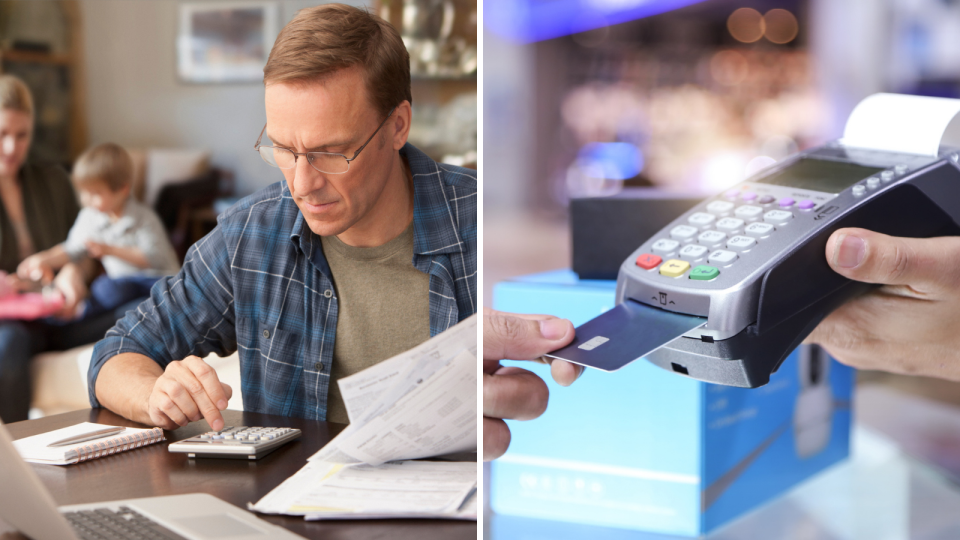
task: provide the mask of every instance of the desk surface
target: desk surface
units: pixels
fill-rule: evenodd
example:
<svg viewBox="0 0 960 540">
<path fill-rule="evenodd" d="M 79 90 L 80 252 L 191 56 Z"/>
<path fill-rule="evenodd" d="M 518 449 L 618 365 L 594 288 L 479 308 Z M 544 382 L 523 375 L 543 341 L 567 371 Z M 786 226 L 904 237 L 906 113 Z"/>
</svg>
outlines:
<svg viewBox="0 0 960 540">
<path fill-rule="evenodd" d="M 215 459 L 189 460 L 186 455 L 167 452 L 167 443 L 185 439 L 209 430 L 205 421 L 197 422 L 166 434 L 167 442 L 71 466 L 31 465 L 58 505 L 65 505 L 154 496 L 202 492 L 211 494 L 244 509 L 248 502 L 255 502 L 305 465 L 307 459 L 340 431 L 345 425 L 272 415 L 227 410 L 223 412 L 227 425 L 265 426 L 282 426 L 298 428 L 303 432 L 301 438 L 282 447 L 258 461 Z M 359 520 L 328 522 L 307 522 L 297 517 L 259 515 L 264 519 L 308 538 L 361 540 L 386 537 L 392 540 L 473 539 L 477 537 L 477 522 L 434 520 Z M 87 409 L 34 420 L 8 424 L 7 428 L 13 438 L 17 439 L 86 421 L 128 427 L 144 427 L 103 409 Z"/>
</svg>

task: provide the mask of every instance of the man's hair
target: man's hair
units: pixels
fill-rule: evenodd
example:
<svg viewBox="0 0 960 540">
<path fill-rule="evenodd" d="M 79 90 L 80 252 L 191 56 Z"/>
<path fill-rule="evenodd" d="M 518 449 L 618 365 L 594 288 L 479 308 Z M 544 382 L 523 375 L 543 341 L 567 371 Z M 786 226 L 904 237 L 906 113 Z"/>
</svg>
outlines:
<svg viewBox="0 0 960 540">
<path fill-rule="evenodd" d="M 404 100 L 412 102 L 409 62 L 409 55 L 398 32 L 386 21 L 361 9 L 343 4 L 327 4 L 300 10 L 290 23 L 285 26 L 278 36 L 264 69 L 264 85 L 285 82 L 307 82 L 320 79 L 340 69 L 357 66 L 363 69 L 367 89 L 373 105 L 383 117 Z"/>
<path fill-rule="evenodd" d="M 26 113 L 32 116 L 34 112 L 34 106 L 32 96 L 30 91 L 26 84 L 18 77 L 11 75 L 0 75 L 0 108 L 14 110 Z"/>
<path fill-rule="evenodd" d="M 72 177 L 74 184 L 79 188 L 92 182 L 97 181 L 104 182 L 110 190 L 115 192 L 131 184 L 133 175 L 133 165 L 131 157 L 121 146 L 113 143 L 107 143 L 91 147 L 79 157 L 74 165 Z"/>
</svg>

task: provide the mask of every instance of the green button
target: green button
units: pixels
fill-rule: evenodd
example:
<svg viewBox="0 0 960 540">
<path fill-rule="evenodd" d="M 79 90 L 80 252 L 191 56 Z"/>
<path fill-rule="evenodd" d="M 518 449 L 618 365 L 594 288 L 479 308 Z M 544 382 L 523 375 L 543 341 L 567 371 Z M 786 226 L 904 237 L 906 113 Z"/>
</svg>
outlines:
<svg viewBox="0 0 960 540">
<path fill-rule="evenodd" d="M 689 275 L 690 279 L 699 280 L 712 280 L 719 276 L 720 272 L 718 268 L 706 265 L 701 265 L 692 269 Z"/>
</svg>

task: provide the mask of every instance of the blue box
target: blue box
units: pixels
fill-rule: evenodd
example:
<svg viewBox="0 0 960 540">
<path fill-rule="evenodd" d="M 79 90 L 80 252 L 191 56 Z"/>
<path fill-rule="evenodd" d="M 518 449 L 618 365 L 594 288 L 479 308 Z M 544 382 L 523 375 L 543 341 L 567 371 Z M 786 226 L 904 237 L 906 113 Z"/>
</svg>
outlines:
<svg viewBox="0 0 960 540">
<path fill-rule="evenodd" d="M 496 513 L 686 536 L 700 536 L 787 491 L 791 486 L 848 457 L 854 370 L 830 359 L 819 348 L 804 346 L 792 353 L 766 386 L 752 390 L 704 383 L 669 372 L 640 360 L 612 374 L 588 369 L 574 385 L 564 389 L 551 380 L 547 366 L 530 362 L 509 362 L 537 373 L 550 387 L 550 403 L 544 415 L 532 422 L 508 421 L 513 436 L 509 451 L 491 466 L 491 507 Z M 615 281 L 580 280 L 568 270 L 517 278 L 494 287 L 494 308 L 509 312 L 550 314 L 567 318 L 577 326 L 615 306 Z"/>
</svg>

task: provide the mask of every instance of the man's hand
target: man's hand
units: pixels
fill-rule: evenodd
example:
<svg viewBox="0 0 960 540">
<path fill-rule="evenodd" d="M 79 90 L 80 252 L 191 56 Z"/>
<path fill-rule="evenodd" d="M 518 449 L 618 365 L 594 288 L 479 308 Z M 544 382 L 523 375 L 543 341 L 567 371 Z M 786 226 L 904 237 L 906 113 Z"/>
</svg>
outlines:
<svg viewBox="0 0 960 540">
<path fill-rule="evenodd" d="M 232 395 L 232 388 L 227 384 L 220 382 L 214 369 L 197 356 L 190 356 L 182 361 L 172 361 L 166 368 L 162 376 L 158 378 L 149 397 L 147 413 L 153 425 L 171 430 L 205 418 L 212 430 L 218 431 L 224 428 L 224 422 L 220 411 L 226 409 L 228 401 Z"/>
<path fill-rule="evenodd" d="M 484 307 L 483 324 L 483 352 L 484 358 L 483 403 L 484 460 L 489 461 L 502 455 L 510 444 L 510 431 L 503 419 L 529 420 L 538 417 L 546 410 L 549 392 L 545 383 L 532 372 L 517 367 L 502 367 L 499 361 L 503 359 L 522 360 L 538 360 L 544 354 L 569 344 L 574 339 L 574 328 L 570 321 L 546 315 L 524 315 L 503 313 Z M 581 373 L 582 367 L 562 361 L 552 361 L 551 373 L 555 381 L 564 386 L 572 384 Z"/>
<path fill-rule="evenodd" d="M 835 271 L 851 279 L 883 286 L 840 307 L 823 321 L 806 340 L 823 346 L 840 361 L 855 367 L 960 380 L 960 250 L 960 237 L 946 237 L 926 239 L 897 238 L 861 229 L 841 229 L 832 234 L 825 249 L 828 262 Z"/>
</svg>

